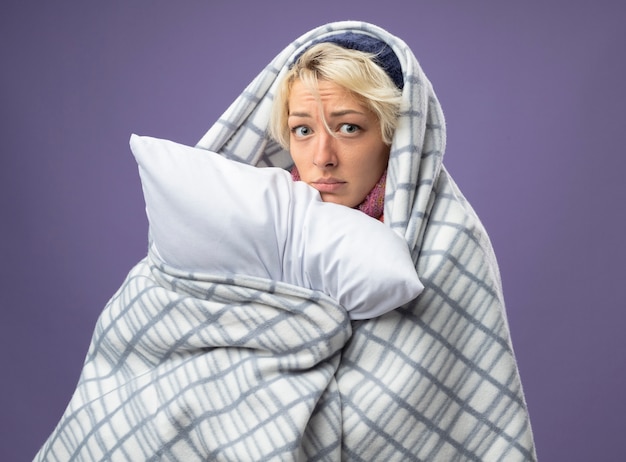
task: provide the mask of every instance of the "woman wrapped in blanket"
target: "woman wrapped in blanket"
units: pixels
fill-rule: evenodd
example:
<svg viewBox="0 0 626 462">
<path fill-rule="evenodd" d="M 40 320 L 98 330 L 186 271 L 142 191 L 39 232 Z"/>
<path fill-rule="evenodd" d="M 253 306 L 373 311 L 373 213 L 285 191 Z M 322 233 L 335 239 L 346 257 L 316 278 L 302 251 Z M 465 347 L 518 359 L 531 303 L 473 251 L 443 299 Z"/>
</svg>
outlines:
<svg viewBox="0 0 626 462">
<path fill-rule="evenodd" d="M 497 263 L 484 228 L 442 164 L 445 147 L 445 123 L 437 98 L 408 45 L 375 25 L 348 21 L 328 24 L 304 34 L 280 52 L 210 128 L 195 147 L 133 135 L 130 145 L 139 165 L 149 221 L 150 251 L 131 271 L 98 320 L 77 388 L 57 427 L 36 456 L 35 460 L 196 460 L 455 461 L 536 460 L 532 432 L 508 329 Z"/>
<path fill-rule="evenodd" d="M 386 221 L 385 211 L 389 212 L 389 226 L 404 235 L 410 245 L 420 277 L 425 280 L 426 290 L 417 300 L 382 317 L 358 323 L 336 374 L 343 401 L 343 457 L 347 460 L 535 460 L 534 442 L 506 324 L 497 265 L 487 236 L 475 214 L 441 164 L 445 143 L 445 126 L 438 100 L 405 43 L 376 27 L 365 24 L 336 23 L 328 28 L 338 30 L 327 33 L 317 30 L 326 37 L 311 40 L 309 47 L 298 53 L 277 88 L 269 126 L 270 135 L 291 155 L 294 165 L 290 172 L 295 181 L 301 180 L 318 190 L 323 200 L 358 209 L 376 219 Z"/>
</svg>

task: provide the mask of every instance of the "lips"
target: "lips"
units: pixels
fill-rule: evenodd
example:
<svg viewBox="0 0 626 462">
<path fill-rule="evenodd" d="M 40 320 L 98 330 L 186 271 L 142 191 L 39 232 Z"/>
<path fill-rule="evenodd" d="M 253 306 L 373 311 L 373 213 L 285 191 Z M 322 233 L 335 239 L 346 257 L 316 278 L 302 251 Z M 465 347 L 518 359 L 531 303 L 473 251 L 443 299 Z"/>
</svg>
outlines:
<svg viewBox="0 0 626 462">
<path fill-rule="evenodd" d="M 309 183 L 319 191 L 329 193 L 335 192 L 342 188 L 347 182 L 334 178 L 322 178 Z"/>
</svg>

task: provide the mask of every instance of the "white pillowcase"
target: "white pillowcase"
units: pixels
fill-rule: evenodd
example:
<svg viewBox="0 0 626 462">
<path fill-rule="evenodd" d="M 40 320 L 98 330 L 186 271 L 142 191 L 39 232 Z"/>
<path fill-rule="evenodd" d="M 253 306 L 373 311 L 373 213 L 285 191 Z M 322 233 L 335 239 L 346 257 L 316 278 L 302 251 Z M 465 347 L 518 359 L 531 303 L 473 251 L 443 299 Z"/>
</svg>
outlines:
<svg viewBox="0 0 626 462">
<path fill-rule="evenodd" d="M 278 168 L 259 168 L 227 159 L 214 152 L 182 145 L 171 141 L 134 135 L 130 139 L 130 145 L 139 167 L 153 247 L 164 262 L 185 271 L 224 275 L 246 275 L 280 281 L 323 292 L 339 302 L 348 311 L 352 319 L 364 319 L 379 316 L 412 300 L 423 290 L 405 241 L 384 224 L 360 212 L 341 205 L 323 202 L 315 189 L 302 182 L 293 182 L 288 172 Z"/>
</svg>

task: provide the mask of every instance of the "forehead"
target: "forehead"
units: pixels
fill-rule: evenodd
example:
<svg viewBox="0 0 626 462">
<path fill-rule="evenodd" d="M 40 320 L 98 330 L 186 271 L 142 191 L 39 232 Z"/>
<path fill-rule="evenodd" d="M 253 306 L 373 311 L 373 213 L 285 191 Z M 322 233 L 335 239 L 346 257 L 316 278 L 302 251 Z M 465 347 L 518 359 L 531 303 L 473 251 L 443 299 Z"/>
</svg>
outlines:
<svg viewBox="0 0 626 462">
<path fill-rule="evenodd" d="M 363 103 L 362 99 L 344 87 L 327 80 L 320 80 L 317 82 L 308 83 L 298 79 L 293 82 L 289 95 L 288 103 L 290 108 L 312 104 L 319 105 L 320 103 L 324 106 L 342 106 L 363 109 L 367 109 L 367 106 Z"/>
</svg>

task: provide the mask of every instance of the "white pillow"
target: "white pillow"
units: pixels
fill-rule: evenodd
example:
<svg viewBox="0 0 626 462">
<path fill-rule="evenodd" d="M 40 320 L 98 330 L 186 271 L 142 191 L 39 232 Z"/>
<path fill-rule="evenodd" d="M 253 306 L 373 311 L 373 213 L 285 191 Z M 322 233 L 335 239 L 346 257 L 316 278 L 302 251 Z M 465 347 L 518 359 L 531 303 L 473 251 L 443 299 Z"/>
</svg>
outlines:
<svg viewBox="0 0 626 462">
<path fill-rule="evenodd" d="M 152 243 L 159 257 L 166 263 L 186 271 L 225 275 L 245 275 L 270 279 L 324 292 L 337 301 L 348 311 L 352 319 L 364 319 L 379 316 L 412 300 L 423 290 L 405 241 L 384 224 L 360 212 L 341 205 L 323 202 L 315 189 L 302 182 L 293 182 L 289 173 L 281 168 L 259 168 L 227 159 L 214 152 L 182 145 L 171 141 L 134 135 L 130 139 L 130 146 L 138 164 L 146 205 Z"/>
</svg>

